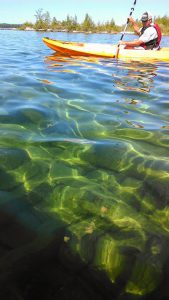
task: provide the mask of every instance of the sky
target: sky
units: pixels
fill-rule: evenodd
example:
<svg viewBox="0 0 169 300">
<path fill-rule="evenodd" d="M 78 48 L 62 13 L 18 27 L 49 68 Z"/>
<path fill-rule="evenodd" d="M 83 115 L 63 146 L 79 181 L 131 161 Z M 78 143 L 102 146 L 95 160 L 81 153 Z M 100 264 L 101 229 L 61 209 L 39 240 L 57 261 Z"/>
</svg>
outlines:
<svg viewBox="0 0 169 300">
<path fill-rule="evenodd" d="M 82 22 L 84 19 L 86 13 L 88 13 L 94 22 L 102 21 L 101 22 L 109 21 L 113 18 L 116 24 L 119 25 L 125 24 L 130 11 L 133 6 L 134 0 L 27 0 L 29 1 L 21 0 L 0 0 L 0 23 L 10 23 L 19 24 L 28 21 L 35 23 L 36 19 L 35 14 L 38 9 L 42 8 L 44 12 L 49 11 L 51 18 L 56 17 L 56 19 L 61 21 L 66 19 L 67 15 L 74 17 L 76 14 L 78 22 Z M 165 14 L 169 15 L 169 4 L 168 0 L 137 0 L 133 14 L 133 18 L 140 18 L 141 14 L 145 11 L 150 11 L 152 15 L 157 16 L 164 16 Z"/>
</svg>

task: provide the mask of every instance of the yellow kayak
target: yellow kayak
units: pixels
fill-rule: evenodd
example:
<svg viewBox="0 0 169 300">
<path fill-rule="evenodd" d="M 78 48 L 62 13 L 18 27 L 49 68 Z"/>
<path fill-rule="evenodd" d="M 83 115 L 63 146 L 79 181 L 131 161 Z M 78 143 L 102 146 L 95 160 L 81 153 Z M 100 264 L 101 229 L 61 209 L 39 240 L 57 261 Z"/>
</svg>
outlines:
<svg viewBox="0 0 169 300">
<path fill-rule="evenodd" d="M 117 50 L 117 45 L 105 44 L 94 43 L 72 42 L 63 41 L 46 38 L 43 38 L 43 42 L 51 49 L 60 53 L 69 55 L 74 56 L 91 56 L 98 57 L 111 58 L 115 58 Z M 161 48 L 161 49 L 157 51 L 149 50 L 134 50 L 136 49 L 131 50 L 125 49 L 121 45 L 120 50 L 118 56 L 119 59 L 123 58 L 132 59 L 147 59 L 164 60 L 168 60 L 169 62 L 169 48 Z"/>
</svg>

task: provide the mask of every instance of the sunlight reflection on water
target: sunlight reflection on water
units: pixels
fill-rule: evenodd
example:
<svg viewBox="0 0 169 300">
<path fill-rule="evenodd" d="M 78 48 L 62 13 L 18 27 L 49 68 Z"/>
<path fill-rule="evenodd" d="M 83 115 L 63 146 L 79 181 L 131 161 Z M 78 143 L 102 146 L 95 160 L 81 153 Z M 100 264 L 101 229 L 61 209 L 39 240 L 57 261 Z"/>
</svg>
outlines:
<svg viewBox="0 0 169 300">
<path fill-rule="evenodd" d="M 169 237 L 168 183 L 169 179 L 169 149 L 168 86 L 169 63 L 134 62 L 80 57 L 68 57 L 51 53 L 41 42 L 42 34 L 21 32 L 8 33 L 8 45 L 1 45 L 0 63 L 2 68 L 1 76 L 0 109 L 0 160 L 1 164 L 0 175 L 1 215 L 7 214 L 2 221 L 4 230 L 0 236 L 3 263 L 1 269 L 6 272 L 13 270 L 13 265 L 17 266 L 16 274 L 20 279 L 23 271 L 21 262 L 28 259 L 30 251 L 33 259 L 41 250 L 50 252 L 52 248 L 50 242 L 59 239 L 57 252 L 63 268 L 72 268 L 72 276 L 76 275 L 74 255 L 78 255 L 81 262 L 97 271 L 104 272 L 111 283 L 114 299 L 157 299 L 161 290 L 164 298 L 169 289 L 165 287 L 165 276 L 169 275 L 168 253 Z M 58 263 L 48 266 L 48 275 L 52 273 Z M 73 35 L 76 39 L 80 37 L 91 41 L 89 37 Z M 69 247 L 70 255 L 65 252 L 65 245 Z M 112 36 L 100 37 L 110 41 Z M 4 275 L 3 280 L 7 280 L 9 275 Z M 9 258 L 8 264 L 5 259 L 7 254 Z M 95 276 L 102 279 L 101 273 Z M 71 41 L 72 35 L 66 35 Z M 94 35 L 90 38 L 93 43 Z M 62 33 L 59 37 L 66 37 Z M 27 34 L 30 34 L 28 43 Z M 34 286 L 31 280 L 30 286 Z"/>
</svg>

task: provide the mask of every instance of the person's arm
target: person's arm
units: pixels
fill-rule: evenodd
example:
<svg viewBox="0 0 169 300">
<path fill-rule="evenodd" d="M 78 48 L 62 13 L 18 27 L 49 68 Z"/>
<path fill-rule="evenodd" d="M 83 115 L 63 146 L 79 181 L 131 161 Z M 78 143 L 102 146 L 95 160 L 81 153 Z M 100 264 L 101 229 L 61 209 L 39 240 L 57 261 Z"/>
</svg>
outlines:
<svg viewBox="0 0 169 300">
<path fill-rule="evenodd" d="M 121 45 L 125 45 L 131 47 L 136 47 L 141 45 L 142 43 L 143 45 L 143 40 L 142 42 L 139 38 L 138 40 L 130 41 L 129 42 L 125 41 L 121 41 L 120 44 Z"/>
<path fill-rule="evenodd" d="M 135 20 L 131 17 L 129 17 L 129 21 L 132 25 L 136 34 L 139 35 L 140 35 L 140 30 Z"/>
</svg>

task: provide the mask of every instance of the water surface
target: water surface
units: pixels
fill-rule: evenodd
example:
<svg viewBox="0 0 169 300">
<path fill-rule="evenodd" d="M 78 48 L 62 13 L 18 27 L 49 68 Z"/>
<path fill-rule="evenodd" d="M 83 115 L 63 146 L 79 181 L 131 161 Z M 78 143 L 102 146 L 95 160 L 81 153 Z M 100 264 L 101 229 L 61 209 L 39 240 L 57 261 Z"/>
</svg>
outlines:
<svg viewBox="0 0 169 300">
<path fill-rule="evenodd" d="M 0 205 L 1 222 L 0 241 L 0 279 L 3 284 L 2 293 L 4 299 L 33 299 L 40 295 L 42 299 L 105 299 L 131 300 L 140 299 L 153 299 L 163 300 L 169 297 L 168 281 L 169 273 L 169 197 L 169 106 L 168 101 L 169 85 L 168 81 L 169 71 L 169 62 L 145 62 L 105 59 L 67 57 L 54 53 L 43 44 L 42 39 L 47 33 L 9 31 L 0 31 L 0 64 L 1 68 L 0 77 Z M 119 36 L 101 34 L 93 35 L 58 33 L 48 33 L 49 37 L 59 39 L 89 42 L 117 43 Z M 169 37 L 163 37 L 162 46 L 168 46 Z M 130 39 L 135 37 L 126 36 Z"/>
</svg>

